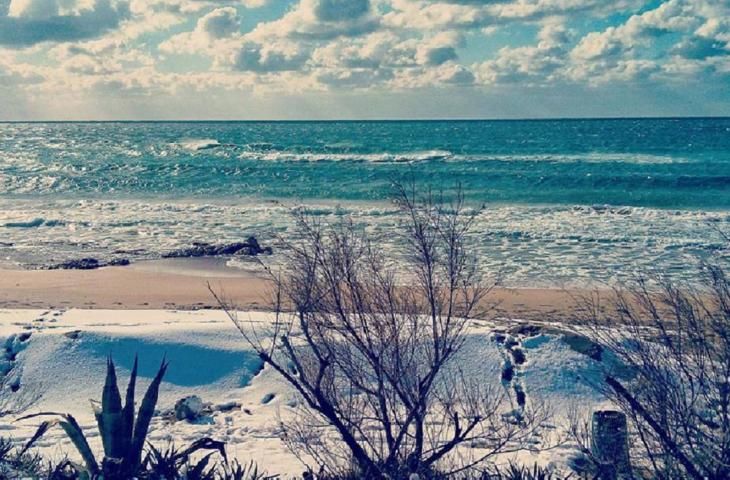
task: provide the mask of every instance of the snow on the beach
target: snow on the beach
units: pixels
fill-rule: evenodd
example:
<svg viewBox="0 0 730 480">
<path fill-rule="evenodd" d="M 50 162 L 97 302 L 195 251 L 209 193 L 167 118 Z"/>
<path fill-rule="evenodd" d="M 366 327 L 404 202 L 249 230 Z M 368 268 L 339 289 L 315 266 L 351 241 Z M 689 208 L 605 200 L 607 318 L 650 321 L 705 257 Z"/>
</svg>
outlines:
<svg viewBox="0 0 730 480">
<path fill-rule="evenodd" d="M 272 370 L 265 368 L 224 312 L 211 310 L 188 311 L 146 310 L 70 310 L 0 310 L 0 348 L 0 373 L 4 365 L 17 367 L 21 389 L 38 389 L 44 396 L 30 411 L 69 412 L 77 418 L 97 450 L 102 450 L 88 399 L 99 399 L 104 379 L 106 358 L 110 353 L 118 367 L 119 383 L 125 385 L 136 353 L 140 363 L 140 390 L 148 385 L 164 355 L 171 363 L 161 388 L 158 409 L 162 412 L 169 411 L 177 400 L 189 395 L 197 395 L 213 406 L 236 405 L 232 410 L 214 408 L 212 413 L 194 422 L 174 421 L 163 415 L 154 417 L 150 441 L 165 447 L 169 441 L 181 447 L 205 435 L 226 441 L 228 454 L 244 462 L 255 460 L 262 469 L 285 476 L 300 474 L 304 468 L 278 437 L 279 421 L 286 421 L 293 393 Z M 527 360 L 516 369 L 514 382 L 520 382 L 528 397 L 540 398 L 554 408 L 557 422 L 578 407 L 588 414 L 603 403 L 600 397 L 586 383 L 599 374 L 599 365 L 587 356 L 573 350 L 555 334 L 542 334 L 523 341 L 522 346 Z M 474 322 L 458 363 L 468 374 L 489 381 L 499 382 L 506 354 L 492 338 L 494 324 Z M 32 435 L 40 419 L 17 422 L 3 420 L 0 424 L 0 436 L 9 436 L 21 444 Z M 56 458 L 75 453 L 59 429 L 51 431 L 39 444 L 46 454 Z M 566 447 L 542 453 L 530 460 L 563 465 L 573 451 Z M 272 318 L 261 312 L 241 312 L 238 317 L 256 322 L 268 322 Z"/>
</svg>

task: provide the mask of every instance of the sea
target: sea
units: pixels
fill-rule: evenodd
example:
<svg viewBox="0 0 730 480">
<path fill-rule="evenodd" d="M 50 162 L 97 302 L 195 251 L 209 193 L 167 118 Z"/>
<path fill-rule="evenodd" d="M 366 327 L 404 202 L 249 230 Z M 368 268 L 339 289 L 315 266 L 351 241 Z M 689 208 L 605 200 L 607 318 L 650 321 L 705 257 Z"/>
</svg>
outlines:
<svg viewBox="0 0 730 480">
<path fill-rule="evenodd" d="M 397 233 L 401 220 L 391 200 L 394 182 L 415 182 L 419 190 L 443 193 L 446 199 L 461 190 L 469 207 L 479 211 L 473 229 L 475 261 L 513 287 L 551 287 L 617 284 L 637 275 L 659 273 L 680 281 L 695 279 L 702 260 L 730 260 L 730 245 L 722 236 L 730 231 L 730 118 L 669 118 L 661 119 L 602 119 L 439 121 L 0 123 L 0 262 L 7 268 L 38 268 L 73 259 L 92 257 L 104 260 L 123 257 L 135 262 L 156 259 L 166 252 L 198 242 L 233 242 L 254 234 L 264 244 L 293 232 L 293 210 L 303 206 L 326 222 L 347 215 L 370 234 L 395 261 L 400 261 Z M 250 268 L 249 262 L 233 257 L 228 263 L 231 268 Z"/>
</svg>

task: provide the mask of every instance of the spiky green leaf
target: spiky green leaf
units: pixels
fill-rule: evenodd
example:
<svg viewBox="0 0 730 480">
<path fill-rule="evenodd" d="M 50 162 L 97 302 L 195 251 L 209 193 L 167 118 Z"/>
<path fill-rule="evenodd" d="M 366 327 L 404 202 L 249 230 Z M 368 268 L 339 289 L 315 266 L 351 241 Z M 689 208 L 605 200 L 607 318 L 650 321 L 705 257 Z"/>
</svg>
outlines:
<svg viewBox="0 0 730 480">
<path fill-rule="evenodd" d="M 158 372 L 148 388 L 142 400 L 135 424 L 131 446 L 127 459 L 131 472 L 139 466 L 143 449 L 158 398 L 160 385 L 168 366 L 168 364 L 164 358 Z"/>
<path fill-rule="evenodd" d="M 128 437 L 125 441 L 125 427 L 123 422 L 121 396 L 118 388 L 116 374 L 115 365 L 110 355 L 107 359 L 107 372 L 102 396 L 101 411 L 96 410 L 95 414 L 106 458 L 123 458 L 126 456 L 129 443 Z"/>
<path fill-rule="evenodd" d="M 99 471 L 98 464 L 85 436 L 80 426 L 76 420 L 72 415 L 53 412 L 41 412 L 34 414 L 25 416 L 18 419 L 17 421 L 43 416 L 54 416 L 58 417 L 56 420 L 43 422 L 27 446 L 28 448 L 40 438 L 54 425 L 60 425 L 76 448 L 79 452 L 91 477 L 98 475 Z"/>
<path fill-rule="evenodd" d="M 21 458 L 35 443 L 38 440 L 54 425 L 58 424 L 59 420 L 49 420 L 41 423 L 36 431 L 29 441 L 25 445 L 20 451 L 18 455 Z"/>
<path fill-rule="evenodd" d="M 126 393 L 125 403 L 122 414 L 123 418 L 123 429 L 122 433 L 124 441 L 124 448 L 126 452 L 131 446 L 134 427 L 135 392 L 138 367 L 138 358 L 135 354 L 135 358 Z"/>
<path fill-rule="evenodd" d="M 107 373 L 104 387 L 102 395 L 102 409 L 106 412 L 117 413 L 121 412 L 122 408 L 121 396 L 117 384 L 115 366 L 110 355 L 107 360 Z"/>
</svg>

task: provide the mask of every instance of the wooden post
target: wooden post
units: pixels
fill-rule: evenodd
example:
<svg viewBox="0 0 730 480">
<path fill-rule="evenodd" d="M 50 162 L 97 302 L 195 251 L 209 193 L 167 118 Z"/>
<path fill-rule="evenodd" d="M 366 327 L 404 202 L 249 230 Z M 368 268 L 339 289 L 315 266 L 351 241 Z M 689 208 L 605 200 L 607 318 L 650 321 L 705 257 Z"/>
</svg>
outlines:
<svg viewBox="0 0 730 480">
<path fill-rule="evenodd" d="M 627 418 L 622 412 L 610 410 L 595 411 L 592 420 L 592 429 L 591 448 L 593 457 L 598 464 L 598 479 L 603 480 L 633 479 L 629 456 Z"/>
</svg>

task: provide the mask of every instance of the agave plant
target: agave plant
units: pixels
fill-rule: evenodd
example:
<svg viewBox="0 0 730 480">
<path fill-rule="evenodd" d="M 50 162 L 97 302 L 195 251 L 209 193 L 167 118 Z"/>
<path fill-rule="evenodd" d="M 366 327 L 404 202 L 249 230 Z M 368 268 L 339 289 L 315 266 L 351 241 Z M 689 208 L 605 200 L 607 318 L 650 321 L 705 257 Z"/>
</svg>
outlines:
<svg viewBox="0 0 730 480">
<path fill-rule="evenodd" d="M 126 393 L 125 405 L 123 405 L 117 382 L 115 367 L 110 356 L 107 361 L 107 373 L 101 403 L 92 401 L 92 405 L 103 445 L 104 457 L 100 466 L 96 459 L 82 430 L 75 418 L 67 413 L 43 412 L 30 415 L 17 419 L 22 420 L 42 416 L 52 416 L 57 418 L 44 421 L 22 451 L 24 453 L 53 426 L 58 425 L 63 429 L 82 457 L 84 463 L 83 472 L 90 478 L 103 478 L 107 480 L 119 480 L 133 478 L 140 468 L 143 451 L 150 424 L 158 398 L 160 384 L 168 366 L 164 358 L 156 375 L 147 390 L 135 419 L 134 402 L 138 363 L 136 356 Z"/>
<path fill-rule="evenodd" d="M 169 480 L 175 480 L 179 478 L 185 478 L 189 480 L 204 479 L 212 479 L 216 477 L 216 464 L 206 471 L 212 455 L 218 452 L 226 463 L 227 457 L 225 450 L 225 443 L 205 437 L 192 443 L 189 447 L 179 450 L 170 444 L 166 450 L 160 449 L 150 444 L 143 465 L 143 470 L 154 478 Z M 191 463 L 191 456 L 201 450 L 213 450 L 195 463 Z"/>
</svg>

